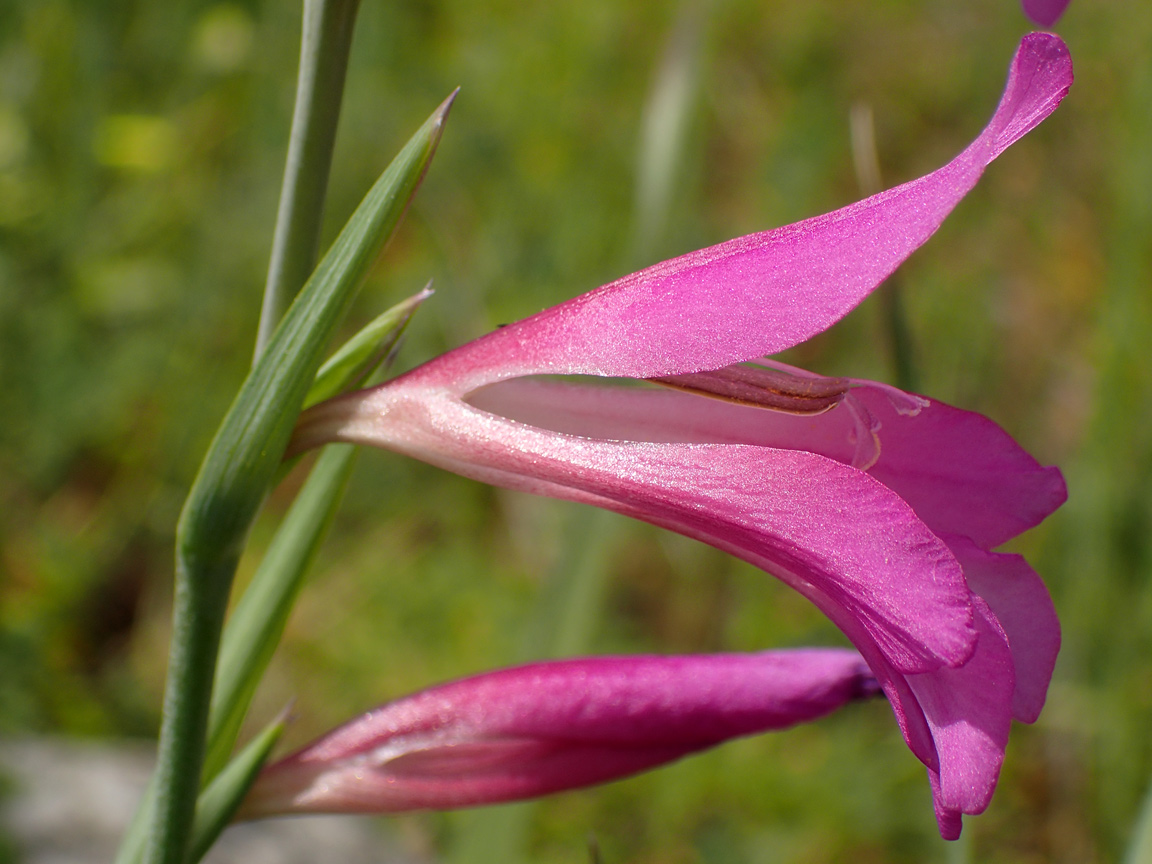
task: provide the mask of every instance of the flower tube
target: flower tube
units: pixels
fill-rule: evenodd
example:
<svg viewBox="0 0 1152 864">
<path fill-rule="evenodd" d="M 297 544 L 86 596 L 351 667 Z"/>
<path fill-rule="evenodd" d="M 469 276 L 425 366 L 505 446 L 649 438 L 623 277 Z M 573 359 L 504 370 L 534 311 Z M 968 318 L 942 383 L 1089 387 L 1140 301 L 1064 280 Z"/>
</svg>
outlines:
<svg viewBox="0 0 1152 864">
<path fill-rule="evenodd" d="M 991 551 L 1056 510 L 1067 494 L 1059 471 L 1041 466 L 988 419 L 872 382 L 821 378 L 764 358 L 818 334 L 848 313 L 936 230 L 992 160 L 1056 109 L 1072 82 L 1071 58 L 1059 37 L 1038 33 L 1025 36 L 1010 67 L 1007 86 L 989 125 L 958 157 L 932 173 L 829 214 L 714 246 L 648 268 L 483 337 L 375 389 L 339 397 L 303 413 L 290 452 L 332 441 L 364 443 L 404 453 L 485 483 L 604 507 L 704 541 L 761 567 L 809 598 L 844 631 L 864 657 L 889 698 L 904 738 L 929 771 L 940 830 L 946 838 L 959 836 L 962 813 L 982 813 L 996 785 L 1012 717 L 1032 722 L 1043 704 L 1059 644 L 1059 626 L 1046 588 L 1021 558 Z M 543 374 L 649 379 L 673 389 L 658 392 L 540 379 Z"/>
<path fill-rule="evenodd" d="M 264 770 L 248 796 L 240 818 L 311 812 L 394 812 L 419 809 L 442 809 L 519 800 L 624 777 L 713 746 L 734 737 L 787 728 L 828 714 L 845 704 L 880 692 L 868 667 L 856 652 L 843 649 L 815 649 L 742 654 L 606 657 L 546 662 L 495 671 L 435 687 L 376 708 Z"/>
</svg>

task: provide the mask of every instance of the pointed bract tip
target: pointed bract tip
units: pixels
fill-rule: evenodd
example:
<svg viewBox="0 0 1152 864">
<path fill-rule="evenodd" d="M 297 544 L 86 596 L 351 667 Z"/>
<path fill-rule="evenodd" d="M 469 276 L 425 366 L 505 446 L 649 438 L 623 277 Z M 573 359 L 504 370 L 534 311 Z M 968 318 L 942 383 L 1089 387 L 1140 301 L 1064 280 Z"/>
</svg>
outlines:
<svg viewBox="0 0 1152 864">
<path fill-rule="evenodd" d="M 297 719 L 296 708 L 297 699 L 293 696 L 284 706 L 274 719 L 272 723 L 285 727 L 289 725 Z"/>
<path fill-rule="evenodd" d="M 423 288 L 419 291 L 400 302 L 397 306 L 403 308 L 409 317 L 428 299 L 436 293 L 432 287 L 433 282 L 430 278 Z"/>
<path fill-rule="evenodd" d="M 442 125 L 455 101 L 461 89 L 458 85 L 438 107 L 432 115 L 438 125 Z"/>
</svg>

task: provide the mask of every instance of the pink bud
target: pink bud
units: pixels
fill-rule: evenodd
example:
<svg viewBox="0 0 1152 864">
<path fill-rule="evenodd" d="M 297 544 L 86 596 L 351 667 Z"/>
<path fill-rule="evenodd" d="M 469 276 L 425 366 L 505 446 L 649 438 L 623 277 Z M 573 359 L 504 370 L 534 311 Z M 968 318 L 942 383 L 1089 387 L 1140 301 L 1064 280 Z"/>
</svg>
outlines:
<svg viewBox="0 0 1152 864">
<path fill-rule="evenodd" d="M 302 812 L 391 812 L 419 809 L 443 809 L 511 801 L 585 786 L 627 776 L 739 736 L 784 728 L 822 716 L 851 701 L 879 694 L 879 688 L 861 656 L 844 648 L 719 655 L 603 657 L 539 663 L 491 672 L 434 687 L 376 708 L 263 771 L 242 810 L 241 819 Z"/>
</svg>

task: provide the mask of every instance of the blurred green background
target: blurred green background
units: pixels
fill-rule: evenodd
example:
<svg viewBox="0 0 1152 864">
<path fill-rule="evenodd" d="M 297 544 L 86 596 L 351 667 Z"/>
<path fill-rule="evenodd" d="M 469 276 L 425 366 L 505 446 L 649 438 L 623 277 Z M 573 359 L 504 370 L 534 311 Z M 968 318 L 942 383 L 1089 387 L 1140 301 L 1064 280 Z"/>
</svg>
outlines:
<svg viewBox="0 0 1152 864">
<path fill-rule="evenodd" d="M 293 100 L 300 21 L 297 0 L 215 3 L 190 0 L 0 0 L 0 735 L 43 732 L 96 737 L 155 735 L 169 617 L 173 523 L 201 456 L 250 361 Z M 463 85 L 436 160 L 401 231 L 355 307 L 349 329 L 434 278 L 437 294 L 417 315 L 398 364 L 404 367 L 651 261 L 832 209 L 860 197 L 848 127 L 853 104 L 871 106 L 884 182 L 894 185 L 940 165 L 974 138 L 994 108 L 1015 43 L 1029 27 L 1015 0 L 715 0 L 699 3 L 687 32 L 698 41 L 683 144 L 657 230 L 638 240 L 635 194 L 643 112 L 682 7 L 676 2 L 453 0 L 362 0 L 326 215 L 328 241 L 409 134 L 453 87 Z M 1064 645 L 1046 710 L 1037 726 L 1015 728 L 999 790 L 987 814 L 965 825 L 972 861 L 1113 861 L 1127 846 L 1152 769 L 1152 78 L 1152 6 L 1075 1 L 1059 26 L 1076 62 L 1077 84 L 1055 116 L 1004 155 L 938 234 L 900 270 L 921 391 L 994 417 L 1043 461 L 1065 469 L 1070 503 L 1017 544 L 1049 583 L 1064 625 Z M 807 603 L 760 572 L 677 536 L 559 504 L 496 491 L 386 453 L 362 453 L 349 494 L 255 708 L 260 721 L 296 696 L 291 745 L 388 698 L 455 676 L 558 651 L 712 651 L 844 642 Z M 877 701 L 786 733 L 740 741 L 641 778 L 476 816 L 417 815 L 391 820 L 414 849 L 464 860 L 587 862 L 591 833 L 605 862 L 923 862 L 955 855 L 937 838 L 924 770 L 905 748 L 886 704 Z M 788 359 L 820 372 L 893 380 L 893 357 L 875 298 Z M 248 575 L 302 475 L 298 471 L 270 499 L 240 577 Z"/>
</svg>

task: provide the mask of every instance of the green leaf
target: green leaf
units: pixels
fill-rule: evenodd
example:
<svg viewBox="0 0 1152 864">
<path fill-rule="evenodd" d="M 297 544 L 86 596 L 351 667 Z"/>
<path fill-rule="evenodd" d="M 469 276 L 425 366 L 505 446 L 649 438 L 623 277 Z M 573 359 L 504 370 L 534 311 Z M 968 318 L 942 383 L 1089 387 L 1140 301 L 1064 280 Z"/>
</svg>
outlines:
<svg viewBox="0 0 1152 864">
<path fill-rule="evenodd" d="M 221 645 L 208 729 L 208 748 L 204 772 L 205 779 L 213 778 L 229 757 L 252 697 L 274 652 L 309 568 L 337 509 L 353 465 L 355 449 L 352 445 L 331 445 L 323 449 L 309 476 L 275 535 L 251 582 L 230 616 Z"/>
<path fill-rule="evenodd" d="M 354 461 L 354 447 L 335 444 L 323 449 L 268 549 L 254 577 L 229 618 L 221 645 L 209 719 L 204 781 L 212 780 L 228 759 L 256 689 L 279 642 L 302 585 L 341 500 Z M 343 345 L 322 367 L 307 398 L 309 402 L 329 397 L 368 378 L 373 368 L 387 360 L 416 308 L 433 293 L 428 287 L 384 312 Z"/>
<path fill-rule="evenodd" d="M 247 532 L 276 473 L 296 418 L 322 359 L 322 354 L 346 308 L 402 216 L 433 155 L 453 98 L 447 99 L 413 137 L 372 188 L 294 302 L 240 389 L 205 458 L 177 525 L 175 602 L 172 641 L 157 770 L 156 802 L 147 849 L 149 861 L 182 864 L 205 752 L 205 736 L 217 651 L 231 584 Z"/>
<path fill-rule="evenodd" d="M 433 293 L 430 282 L 423 290 L 389 309 L 373 320 L 350 339 L 325 362 L 318 372 L 304 402 L 308 406 L 325 400 L 353 386 L 358 386 L 375 366 L 385 359 L 394 348 L 416 308 Z"/>
<path fill-rule="evenodd" d="M 206 456 L 182 514 L 178 530 L 178 551 L 190 562 L 214 563 L 237 558 L 247 531 L 279 463 L 296 418 L 314 378 L 324 350 L 349 303 L 400 220 L 433 155 L 452 97 L 448 98 L 413 137 L 367 195 L 290 308 L 243 385 Z"/>
<path fill-rule="evenodd" d="M 189 861 L 194 864 L 203 857 L 236 811 L 285 728 L 287 715 L 286 710 L 247 745 L 198 797 L 192 833 L 192 856 Z M 153 809 L 152 799 L 155 783 L 154 776 L 145 792 L 142 803 L 122 841 L 114 864 L 138 864 L 143 861 L 147 825 Z"/>
<path fill-rule="evenodd" d="M 287 709 L 249 743 L 212 781 L 199 796 L 197 803 L 188 864 L 195 864 L 201 860 L 231 820 L 283 732 L 287 721 Z"/>
</svg>

